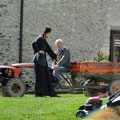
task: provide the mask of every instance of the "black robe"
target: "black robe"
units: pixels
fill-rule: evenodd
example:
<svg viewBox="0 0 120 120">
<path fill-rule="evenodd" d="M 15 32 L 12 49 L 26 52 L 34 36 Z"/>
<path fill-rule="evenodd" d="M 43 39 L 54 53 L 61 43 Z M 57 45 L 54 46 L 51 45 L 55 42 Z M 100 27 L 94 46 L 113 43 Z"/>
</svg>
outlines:
<svg viewBox="0 0 120 120">
<path fill-rule="evenodd" d="M 36 77 L 35 84 L 35 94 L 36 96 L 43 95 L 49 96 L 53 97 L 51 96 L 56 96 L 56 94 L 54 90 L 49 76 L 48 67 L 46 56 L 46 52 L 47 52 L 52 59 L 56 59 L 57 56 L 56 55 L 51 48 L 47 42 L 44 36 L 43 34 L 40 38 L 39 36 L 38 39 L 34 40 L 32 44 L 34 51 L 35 55 L 38 51 L 43 50 L 45 52 L 44 56 L 43 54 L 40 54 L 41 59 L 39 64 L 36 60 L 34 60 L 35 66 L 35 79 Z"/>
</svg>

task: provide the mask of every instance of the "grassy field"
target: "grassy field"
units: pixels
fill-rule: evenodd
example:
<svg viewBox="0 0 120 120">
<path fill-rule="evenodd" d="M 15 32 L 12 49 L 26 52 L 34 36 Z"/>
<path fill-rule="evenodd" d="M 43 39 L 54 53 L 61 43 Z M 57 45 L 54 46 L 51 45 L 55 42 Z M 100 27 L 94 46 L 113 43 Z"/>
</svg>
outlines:
<svg viewBox="0 0 120 120">
<path fill-rule="evenodd" d="M 37 98 L 32 94 L 27 94 L 23 97 L 14 98 L 2 97 L 0 95 L 0 120 L 80 120 L 80 118 L 76 118 L 75 115 L 80 105 L 86 104 L 85 103 L 85 102 L 88 98 L 81 94 L 58 94 L 62 97 L 58 98 L 44 97 Z"/>
</svg>

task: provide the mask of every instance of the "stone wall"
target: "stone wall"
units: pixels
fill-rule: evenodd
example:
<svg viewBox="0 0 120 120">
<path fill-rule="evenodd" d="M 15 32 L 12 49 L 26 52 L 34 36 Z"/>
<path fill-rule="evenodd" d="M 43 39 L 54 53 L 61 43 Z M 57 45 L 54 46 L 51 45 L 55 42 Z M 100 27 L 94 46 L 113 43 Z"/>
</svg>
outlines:
<svg viewBox="0 0 120 120">
<path fill-rule="evenodd" d="M 52 33 L 48 41 L 54 50 L 56 49 L 54 43 L 56 39 L 60 38 L 64 41 L 66 46 L 71 49 L 71 53 L 72 61 L 81 61 L 93 59 L 96 56 L 95 51 L 99 49 L 105 51 L 109 51 L 110 35 L 110 28 L 112 25 L 116 25 L 120 26 L 120 17 L 119 12 L 120 0 L 108 0 L 110 1 L 104 0 L 55 0 L 57 1 L 51 0 L 24 0 L 24 18 L 23 41 L 23 62 L 32 62 L 33 52 L 31 45 L 32 41 L 41 33 L 43 32 L 44 27 L 48 26 L 52 28 Z M 20 16 L 20 0 L 1 0 L 0 3 L 0 64 L 9 64 L 18 62 L 19 58 L 19 38 Z"/>
<path fill-rule="evenodd" d="M 48 41 L 54 51 L 56 48 L 54 44 L 55 40 L 59 38 L 63 40 L 66 46 L 70 49 L 71 53 L 71 61 L 80 61 L 91 60 L 96 57 L 96 51 L 100 49 L 100 50 L 109 52 L 110 40 L 110 32 L 111 26 L 120 26 L 120 13 L 119 15 L 120 7 L 120 0 L 24 0 L 24 13 L 23 44 L 23 62 L 33 62 L 33 50 L 31 44 L 33 40 L 37 38 L 38 35 L 43 32 L 44 28 L 47 26 L 52 28 L 52 32 L 50 37 Z M 20 0 L 1 0 L 0 3 L 0 64 L 7 65 L 18 62 L 19 58 L 19 38 L 20 16 Z M 33 69 L 27 69 L 24 73 L 24 79 L 29 80 L 33 80 Z"/>
<path fill-rule="evenodd" d="M 120 0 L 66 0 L 36 0 L 38 1 L 27 0 L 26 2 L 25 0 L 24 19 L 24 36 L 23 57 L 23 61 L 26 62 L 32 62 L 32 57 L 33 51 L 32 53 L 31 43 L 43 30 L 45 26 L 48 26 L 52 28 L 52 33 L 48 41 L 54 50 L 55 50 L 54 41 L 59 38 L 63 39 L 63 40 L 68 48 L 70 48 L 71 52 L 72 61 L 82 61 L 89 60 L 93 59 L 96 55 L 95 51 L 99 50 L 98 49 L 109 52 L 110 40 L 110 28 L 117 20 L 111 19 L 114 17 L 113 16 L 120 19 L 120 15 L 118 13 L 120 4 Z"/>
</svg>

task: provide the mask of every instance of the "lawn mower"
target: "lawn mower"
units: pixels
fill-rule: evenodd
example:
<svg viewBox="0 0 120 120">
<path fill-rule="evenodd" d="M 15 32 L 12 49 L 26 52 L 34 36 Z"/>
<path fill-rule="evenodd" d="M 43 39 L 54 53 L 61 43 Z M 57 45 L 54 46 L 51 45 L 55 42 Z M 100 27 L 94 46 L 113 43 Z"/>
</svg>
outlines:
<svg viewBox="0 0 120 120">
<path fill-rule="evenodd" d="M 101 97 L 100 96 L 96 97 L 89 98 L 86 102 L 86 105 L 83 105 L 79 107 L 79 109 L 76 114 L 76 117 L 84 118 L 90 114 L 92 114 L 97 110 L 101 110 L 111 108 L 117 110 L 118 115 L 120 116 L 120 91 L 117 92 L 112 95 L 108 97 L 108 102 L 104 105 L 103 106 L 103 101 Z"/>
</svg>

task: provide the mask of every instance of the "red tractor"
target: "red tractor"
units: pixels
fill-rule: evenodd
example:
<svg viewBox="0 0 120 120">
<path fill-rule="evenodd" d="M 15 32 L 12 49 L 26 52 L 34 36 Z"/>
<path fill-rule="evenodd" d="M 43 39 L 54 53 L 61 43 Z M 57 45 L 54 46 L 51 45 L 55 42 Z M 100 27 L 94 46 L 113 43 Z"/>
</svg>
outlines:
<svg viewBox="0 0 120 120">
<path fill-rule="evenodd" d="M 24 82 L 26 81 L 21 80 L 21 67 L 34 67 L 34 64 L 32 63 L 28 63 L 30 64 L 24 63 L 26 64 L 16 64 L 9 66 L 0 66 L 0 87 L 2 95 L 3 96 L 18 97 L 18 96 L 22 97 L 25 93 L 26 91 L 29 87 L 29 85 Z"/>
</svg>

